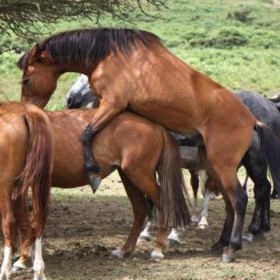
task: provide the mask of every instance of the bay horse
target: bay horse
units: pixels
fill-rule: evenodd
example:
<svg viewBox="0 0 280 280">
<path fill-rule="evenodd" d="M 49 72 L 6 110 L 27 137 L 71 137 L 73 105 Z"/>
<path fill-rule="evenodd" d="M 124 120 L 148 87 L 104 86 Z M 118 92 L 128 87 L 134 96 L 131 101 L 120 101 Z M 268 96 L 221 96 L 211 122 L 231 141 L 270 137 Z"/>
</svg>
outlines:
<svg viewBox="0 0 280 280">
<path fill-rule="evenodd" d="M 242 162 L 247 172 L 254 183 L 254 191 L 256 204 L 251 224 L 248 229 L 248 235 L 244 237 L 244 242 L 252 241 L 255 236 L 260 236 L 265 232 L 270 230 L 270 200 L 269 196 L 271 191 L 271 185 L 267 177 L 268 166 L 260 150 L 258 135 L 254 135 L 254 140 Z M 207 182 L 207 185 L 211 190 L 206 189 L 201 216 L 199 219 L 198 212 L 197 193 L 199 184 L 196 172 L 205 168 L 199 159 L 197 147 L 181 146 L 180 151 L 182 162 L 182 167 L 190 170 L 191 176 L 191 185 L 193 190 L 194 198 L 193 212 L 191 220 L 198 223 L 198 228 L 207 228 L 208 224 L 207 220 L 208 208 L 211 192 L 217 194 L 215 187 L 211 182 Z M 280 138 L 280 116 L 277 105 L 279 98 L 273 98 L 274 104 L 260 94 L 256 92 L 245 90 L 241 90 L 236 95 L 246 106 L 256 118 L 266 124 L 277 137 Z M 82 74 L 70 89 L 66 95 L 66 103 L 68 108 L 78 108 L 84 106 L 90 106 L 99 107 L 99 101 L 97 96 L 90 87 L 87 77 Z M 154 215 L 150 213 L 146 229 L 139 235 L 146 239 L 151 239 L 150 231 L 153 227 Z M 184 136 L 174 133 L 172 134 L 179 144 L 183 145 L 186 140 Z M 177 231 L 174 230 L 167 238 L 171 241 L 179 242 Z M 274 189 L 271 196 L 277 195 L 277 190 L 280 190 L 279 182 L 273 177 Z M 207 179 L 204 179 L 203 190 Z"/>
<path fill-rule="evenodd" d="M 165 247 L 167 238 L 168 226 L 177 226 L 184 227 L 190 220 L 186 199 L 186 190 L 180 164 L 180 158 L 177 144 L 166 130 L 159 125 L 130 112 L 124 112 L 111 121 L 94 139 L 93 146 L 98 162 L 102 168 L 100 178 L 104 178 L 117 169 L 132 207 L 134 215 L 134 221 L 128 237 L 123 247 L 112 252 L 113 256 L 121 258 L 132 253 L 144 224 L 148 209 L 145 196 L 149 197 L 157 207 L 159 220 L 157 224 L 157 237 L 155 247 L 151 255 L 151 259 L 160 259 L 164 257 L 162 251 Z M 49 120 L 53 133 L 54 145 L 53 158 L 53 168 L 51 180 L 52 186 L 58 186 L 62 188 L 71 188 L 86 185 L 88 181 L 83 165 L 84 159 L 82 151 L 81 134 L 98 110 L 90 109 L 81 109 L 52 112 L 45 112 L 41 110 Z M 14 265 L 15 268 L 24 268 L 27 258 L 24 254 Z M 20 106 L 27 108 L 32 105 L 24 104 L 18 104 L 19 110 L 23 110 Z M 159 185 L 156 179 L 155 172 L 157 172 Z"/>
<path fill-rule="evenodd" d="M 273 166 L 277 170 L 277 159 L 279 148 L 278 139 L 270 138 L 266 126 L 259 122 L 232 92 L 203 74 L 194 69 L 171 53 L 155 34 L 145 31 L 129 29 L 98 28 L 67 31 L 54 35 L 37 44 L 19 60 L 18 65 L 23 70 L 22 83 L 22 100 L 33 103 L 42 107 L 47 104 L 56 87 L 59 76 L 66 72 L 79 72 L 88 76 L 91 86 L 101 100 L 99 108 L 84 132 L 82 137 L 85 157 L 85 166 L 92 188 L 96 189 L 100 183 L 100 174 L 101 170 L 94 157 L 92 149 L 92 141 L 97 132 L 103 129 L 107 124 L 111 120 L 124 110 L 129 109 L 180 134 L 184 134 L 200 138 L 203 146 L 200 150 L 209 174 L 216 182 L 225 200 L 227 212 L 223 230 L 219 240 L 215 247 L 220 249 L 227 246 L 222 256 L 222 261 L 229 262 L 235 259 L 235 252 L 242 247 L 241 238 L 248 197 L 240 185 L 237 175 L 237 168 L 252 142 L 254 131 L 270 142 L 261 141 L 262 150 L 274 157 Z M 279 171 L 276 179 L 280 178 Z"/>
<path fill-rule="evenodd" d="M 21 250 L 21 256 L 26 257 L 29 253 L 28 247 L 35 242 L 35 255 L 33 268 L 34 272 L 34 280 L 44 280 L 44 263 L 41 257 L 41 238 L 46 222 L 48 211 L 50 193 L 53 144 L 52 132 L 49 120 L 42 110 L 33 105 L 12 103 L 0 105 L 0 158 L 1 174 L 0 183 L 1 187 L 0 192 L 0 211 L 2 218 L 2 226 L 5 242 L 4 255 L 1 268 L 0 280 L 9 279 L 12 271 L 12 254 L 16 244 L 16 234 L 18 227 L 22 233 L 21 238 L 22 243 Z M 30 185 L 32 190 L 33 217 L 32 226 L 28 227 L 25 221 L 29 219 L 27 210 L 25 206 L 27 202 L 27 193 Z M 31 227 L 33 239 L 27 238 L 31 233 Z"/>
</svg>

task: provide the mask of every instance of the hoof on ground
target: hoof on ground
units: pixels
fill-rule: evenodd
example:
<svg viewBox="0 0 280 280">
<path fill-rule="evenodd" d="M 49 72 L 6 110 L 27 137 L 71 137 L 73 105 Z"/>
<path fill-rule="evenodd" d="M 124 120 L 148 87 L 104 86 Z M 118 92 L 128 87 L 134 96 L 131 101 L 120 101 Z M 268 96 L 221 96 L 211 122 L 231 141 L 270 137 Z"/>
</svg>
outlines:
<svg viewBox="0 0 280 280">
<path fill-rule="evenodd" d="M 46 278 L 44 274 L 39 277 L 37 276 L 34 276 L 33 280 L 46 280 Z"/>
<path fill-rule="evenodd" d="M 205 230 L 206 229 L 209 227 L 208 224 L 198 224 L 198 228 L 201 229 Z"/>
<path fill-rule="evenodd" d="M 230 263 L 235 261 L 236 259 L 235 255 L 233 254 L 231 254 L 223 253 L 221 260 L 222 262 L 226 263 Z"/>
<path fill-rule="evenodd" d="M 115 249 L 117 250 L 113 250 L 111 254 L 111 257 L 114 258 L 119 259 L 123 259 L 124 257 L 124 252 L 120 249 Z"/>
<path fill-rule="evenodd" d="M 151 261 L 159 261 L 163 259 L 164 258 L 164 254 L 161 252 L 153 251 L 151 254 L 151 259 L 150 257 Z"/>
<path fill-rule="evenodd" d="M 174 239 L 168 238 L 168 245 L 171 246 L 176 246 L 180 245 L 180 240 L 178 239 Z"/>
<path fill-rule="evenodd" d="M 150 235 L 146 234 L 141 234 L 138 239 L 137 242 L 146 241 L 152 241 L 152 237 Z"/>
<path fill-rule="evenodd" d="M 197 216 L 192 216 L 191 219 L 191 223 L 194 224 L 198 224 L 199 222 L 199 217 Z"/>
<path fill-rule="evenodd" d="M 12 268 L 12 272 L 17 272 L 15 271 L 23 270 L 27 269 L 27 266 L 23 263 L 19 260 L 21 259 L 18 260 L 14 263 Z"/>
<path fill-rule="evenodd" d="M 223 251 L 224 245 L 220 242 L 218 242 L 212 246 L 211 251 L 214 253 L 219 254 L 223 253 Z"/>
<path fill-rule="evenodd" d="M 254 235 L 250 233 L 249 234 L 242 236 L 242 246 L 245 247 L 249 245 L 253 242 L 254 238 Z"/>
</svg>

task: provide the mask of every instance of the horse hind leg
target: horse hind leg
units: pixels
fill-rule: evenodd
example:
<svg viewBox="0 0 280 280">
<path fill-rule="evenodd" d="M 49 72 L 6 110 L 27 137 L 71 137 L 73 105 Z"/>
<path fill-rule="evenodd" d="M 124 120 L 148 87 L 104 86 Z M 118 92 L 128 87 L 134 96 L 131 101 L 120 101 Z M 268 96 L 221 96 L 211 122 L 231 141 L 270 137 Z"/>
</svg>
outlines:
<svg viewBox="0 0 280 280">
<path fill-rule="evenodd" d="M 247 170 L 248 174 L 254 183 L 255 204 L 256 203 L 251 223 L 248 230 L 249 235 L 245 239 L 244 241 L 252 241 L 253 237 L 263 233 L 270 230 L 270 196 L 271 186 L 269 181 L 267 178 L 267 165 L 262 158 L 258 148 L 253 145 L 249 150 L 243 160 L 243 164 Z"/>
<path fill-rule="evenodd" d="M 124 245 L 121 249 L 114 250 L 112 253 L 112 257 L 122 258 L 129 255 L 134 251 L 137 240 L 142 229 L 144 224 L 145 219 L 147 215 L 147 203 L 144 195 L 134 184 L 120 169 L 119 174 L 121 178 L 125 188 L 127 194 L 132 206 L 134 215 L 134 221 L 128 237 Z"/>
<path fill-rule="evenodd" d="M 16 220 L 14 211 L 14 207 L 13 203 L 10 198 L 12 196 L 9 194 L 2 194 L 2 198 L 0 202 L 0 206 L 2 217 L 2 224 L 3 232 L 5 240 L 4 257 L 2 263 L 0 276 L 0 280 L 6 280 L 10 279 L 10 276 L 12 272 L 12 256 L 14 243 L 16 236 Z M 3 197 L 4 198 L 8 199 L 5 201 L 3 201 Z"/>
<path fill-rule="evenodd" d="M 141 242 L 141 240 L 145 240 L 150 241 L 153 239 L 153 233 L 156 226 L 156 220 L 155 216 L 156 210 L 155 206 L 153 202 L 150 198 L 147 197 L 148 211 L 148 220 L 146 226 L 142 232 L 140 234 L 138 241 Z"/>
<path fill-rule="evenodd" d="M 198 197 L 197 199 L 199 184 L 198 171 L 196 170 L 189 170 L 191 176 L 190 179 L 191 186 L 193 191 L 194 201 L 193 210 L 191 218 L 191 222 L 195 224 L 198 224 L 199 222 L 198 202 Z"/>
</svg>

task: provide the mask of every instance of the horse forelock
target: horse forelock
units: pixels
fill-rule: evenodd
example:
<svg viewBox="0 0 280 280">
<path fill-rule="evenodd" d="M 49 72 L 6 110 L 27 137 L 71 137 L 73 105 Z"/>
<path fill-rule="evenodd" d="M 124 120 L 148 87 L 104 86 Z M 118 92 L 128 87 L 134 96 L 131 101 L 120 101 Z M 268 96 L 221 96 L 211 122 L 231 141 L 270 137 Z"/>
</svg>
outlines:
<svg viewBox="0 0 280 280">
<path fill-rule="evenodd" d="M 40 43 L 40 49 L 45 49 L 52 57 L 56 63 L 68 63 L 88 66 L 97 65 L 103 60 L 107 58 L 110 53 L 115 53 L 119 51 L 125 54 L 129 54 L 133 49 L 137 48 L 141 45 L 149 48 L 155 43 L 161 43 L 160 39 L 152 33 L 146 31 L 130 29 L 99 28 L 98 28 L 96 29 L 84 29 L 68 31 L 56 34 L 48 38 Z"/>
<path fill-rule="evenodd" d="M 26 66 L 31 54 L 31 51 L 26 52 L 24 55 L 23 54 L 20 58 L 17 62 L 18 63 L 16 63 L 18 67 L 22 70 L 23 70 L 27 67 Z"/>
</svg>

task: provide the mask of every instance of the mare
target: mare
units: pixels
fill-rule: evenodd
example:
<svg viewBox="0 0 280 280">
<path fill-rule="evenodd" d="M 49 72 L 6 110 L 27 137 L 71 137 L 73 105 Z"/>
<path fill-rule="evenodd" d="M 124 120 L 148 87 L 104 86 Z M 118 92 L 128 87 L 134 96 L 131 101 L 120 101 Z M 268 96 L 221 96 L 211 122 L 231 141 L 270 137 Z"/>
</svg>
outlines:
<svg viewBox="0 0 280 280">
<path fill-rule="evenodd" d="M 258 135 L 254 135 L 254 140 L 247 153 L 247 157 L 242 162 L 254 184 L 254 189 L 256 204 L 252 221 L 248 230 L 248 236 L 244 236 L 244 242 L 248 241 L 252 241 L 253 237 L 261 235 L 270 229 L 270 202 L 269 197 L 271 190 L 271 185 L 267 177 L 267 163 L 263 160 L 263 156 L 260 152 L 259 140 Z M 279 139 L 280 135 L 280 115 L 276 106 L 263 96 L 253 91 L 244 90 L 237 93 L 237 97 L 241 100 L 257 119 L 265 123 L 274 133 Z M 192 217 L 192 221 L 197 221 L 200 228 L 206 228 L 208 225 L 207 219 L 210 196 L 210 192 L 206 190 L 206 194 L 204 198 L 203 209 L 201 216 L 201 220 L 198 219 L 197 196 L 198 185 L 198 179 L 195 175 L 195 170 L 201 170 L 205 168 L 199 159 L 197 148 L 193 147 L 181 146 L 180 151 L 182 162 L 182 168 L 190 169 L 191 175 L 191 184 L 194 194 L 194 211 Z M 98 107 L 100 102 L 96 99 L 96 95 L 92 90 L 85 75 L 81 75 L 66 95 L 66 101 L 68 108 L 76 108 L 90 104 Z M 154 219 L 154 215 L 150 213 L 147 225 L 141 236 L 147 239 L 151 239 L 150 233 Z M 178 231 L 173 230 L 168 238 L 171 241 L 179 242 Z M 279 182 L 273 176 L 274 189 L 272 195 L 279 192 L 276 191 L 280 189 Z M 184 137 L 178 134 L 172 133 L 175 139 L 180 143 L 184 145 Z M 212 186 L 211 191 L 215 192 L 215 188 L 211 185 L 211 182 L 207 182 L 207 186 Z M 275 103 L 280 99 L 274 98 Z M 86 94 L 83 93 L 86 88 Z"/>
<path fill-rule="evenodd" d="M 22 233 L 21 237 L 22 242 L 21 251 L 23 258 L 29 254 L 28 247 L 35 242 L 35 255 L 33 268 L 34 272 L 34 280 L 40 280 L 44 279 L 44 263 L 41 257 L 41 237 L 47 219 L 51 182 L 51 177 L 53 142 L 51 126 L 48 119 L 42 111 L 42 110 L 32 105 L 13 103 L 0 105 L 0 131 L 1 135 L 0 148 L 0 164 L 2 172 L 0 180 L 1 189 L 0 192 L 0 210 L 2 217 L 2 225 L 5 241 L 4 255 L 1 268 L 0 280 L 9 279 L 12 271 L 12 253 L 16 246 L 16 234 L 18 227 Z M 27 210 L 25 206 L 27 199 L 28 187 L 31 186 L 32 192 L 33 215 L 32 222 L 32 239 L 27 238 L 31 233 L 31 228 L 24 222 L 29 219 Z"/>
<path fill-rule="evenodd" d="M 279 139 L 271 137 L 271 133 L 268 128 L 257 120 L 232 92 L 203 74 L 194 69 L 171 53 L 155 34 L 145 31 L 130 29 L 99 28 L 68 31 L 54 35 L 42 41 L 21 57 L 17 65 L 23 70 L 22 83 L 22 100 L 44 107 L 55 90 L 59 76 L 66 72 L 79 72 L 88 76 L 91 86 L 100 98 L 101 102 L 92 120 L 83 133 L 82 139 L 85 157 L 85 166 L 92 188 L 99 188 L 101 168 L 97 163 L 92 150 L 92 141 L 97 132 L 103 129 L 110 121 L 127 108 L 175 132 L 200 138 L 203 145 L 200 152 L 209 174 L 214 180 L 225 200 L 227 213 L 221 236 L 215 248 L 221 249 L 226 247 L 222 257 L 222 261 L 229 262 L 235 259 L 235 252 L 242 247 L 242 232 L 248 199 L 247 195 L 240 185 L 237 175 L 237 168 L 252 143 L 254 131 L 260 134 L 262 139 L 261 144 L 262 150 L 269 156 L 272 169 L 278 170 L 279 153 Z"/>
<path fill-rule="evenodd" d="M 119 115 L 112 121 L 94 139 L 93 146 L 98 162 L 102 168 L 100 178 L 104 178 L 117 169 L 125 188 L 128 197 L 131 203 L 134 215 L 134 221 L 128 237 L 123 247 L 112 252 L 114 256 L 121 258 L 132 253 L 144 224 L 148 209 L 145 196 L 149 197 L 158 208 L 157 237 L 155 247 L 151 255 L 151 259 L 159 259 L 164 257 L 162 251 L 166 244 L 168 226 L 175 226 L 184 227 L 190 220 L 185 196 L 186 192 L 180 162 L 180 158 L 178 146 L 169 133 L 159 125 L 130 112 L 126 112 Z M 80 138 L 83 131 L 97 111 L 93 109 L 86 109 L 51 112 L 45 112 L 38 108 L 43 115 L 49 119 L 53 133 L 54 144 L 53 159 L 53 166 L 51 184 L 63 188 L 71 188 L 86 185 L 88 181 L 83 164 L 84 160 Z M 25 267 L 26 255 L 21 255 L 20 259 L 14 264 L 15 268 Z M 20 112 L 32 105 L 19 103 L 17 108 Z M 24 232 L 29 228 L 26 226 L 22 231 L 27 240 L 29 235 Z M 157 183 L 155 172 L 157 172 L 160 187 Z M 17 109 L 12 113 L 17 115 Z"/>
</svg>

